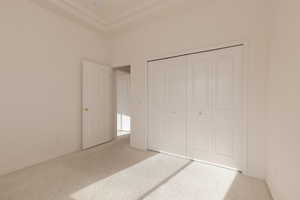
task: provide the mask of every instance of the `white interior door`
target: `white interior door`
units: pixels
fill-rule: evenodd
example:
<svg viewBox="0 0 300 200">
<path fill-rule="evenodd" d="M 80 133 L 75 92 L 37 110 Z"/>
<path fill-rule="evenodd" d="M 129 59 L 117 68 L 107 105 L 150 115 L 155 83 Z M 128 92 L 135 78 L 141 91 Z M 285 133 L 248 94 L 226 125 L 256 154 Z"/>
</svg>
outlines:
<svg viewBox="0 0 300 200">
<path fill-rule="evenodd" d="M 244 135 L 242 126 L 243 124 L 243 77 L 242 47 L 236 47 L 212 52 L 197 54 L 189 56 L 189 76 L 188 97 L 189 101 L 188 114 L 188 133 L 187 138 L 188 156 L 196 159 L 210 162 L 238 169 L 243 169 L 243 147 Z"/>
<path fill-rule="evenodd" d="M 104 66 L 91 62 L 87 61 L 83 61 L 83 118 L 83 131 L 82 144 L 84 149 L 97 145 L 104 143 L 112 139 L 113 135 L 113 118 L 114 116 L 112 100 L 113 97 L 112 70 L 110 67 Z"/>
<path fill-rule="evenodd" d="M 150 130 L 149 139 L 149 146 L 151 149 L 170 153 L 180 155 L 186 155 L 186 150 L 185 138 L 186 132 L 186 106 L 187 84 L 186 76 L 187 74 L 187 69 L 186 67 L 187 61 L 185 57 L 180 57 L 171 59 L 158 61 L 149 63 L 149 132 Z"/>
</svg>

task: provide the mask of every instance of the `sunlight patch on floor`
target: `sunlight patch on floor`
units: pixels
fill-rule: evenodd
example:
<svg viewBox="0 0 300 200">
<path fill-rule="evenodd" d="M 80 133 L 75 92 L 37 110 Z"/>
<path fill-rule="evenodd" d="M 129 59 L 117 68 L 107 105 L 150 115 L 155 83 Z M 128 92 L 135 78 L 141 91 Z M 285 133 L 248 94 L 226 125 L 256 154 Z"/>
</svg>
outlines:
<svg viewBox="0 0 300 200">
<path fill-rule="evenodd" d="M 232 189 L 232 186 L 238 176 L 237 172 L 186 160 L 173 157 L 161 154 L 159 154 L 104 179 L 94 183 L 74 193 L 70 197 L 74 200 L 95 200 L 99 199 L 103 200 L 112 199 L 126 199 L 130 200 L 147 199 L 168 199 L 177 200 L 187 199 L 191 200 L 195 199 L 223 200 L 227 199 L 228 195 Z"/>
<path fill-rule="evenodd" d="M 159 154 L 117 173 L 111 176 L 101 180 L 78 191 L 72 194 L 71 197 L 74 200 L 93 200 L 99 199 L 103 200 L 108 199 L 139 199 L 152 188 L 156 187 L 160 183 L 176 172 L 188 163 L 190 161 Z"/>
</svg>

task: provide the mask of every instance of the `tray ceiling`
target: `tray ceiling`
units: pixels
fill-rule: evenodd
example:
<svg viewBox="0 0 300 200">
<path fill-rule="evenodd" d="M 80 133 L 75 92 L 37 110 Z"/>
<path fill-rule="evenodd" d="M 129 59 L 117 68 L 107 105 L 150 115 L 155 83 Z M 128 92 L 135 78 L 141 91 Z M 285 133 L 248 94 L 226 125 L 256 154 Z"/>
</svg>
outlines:
<svg viewBox="0 0 300 200">
<path fill-rule="evenodd" d="M 158 8 L 164 7 L 164 6 L 180 2 L 183 2 L 183 0 L 46 0 L 51 4 L 74 16 L 88 24 L 92 25 L 98 29 L 103 31 L 107 31 L 111 30 L 120 26 L 131 22 L 143 16 L 151 14 L 152 11 Z"/>
</svg>

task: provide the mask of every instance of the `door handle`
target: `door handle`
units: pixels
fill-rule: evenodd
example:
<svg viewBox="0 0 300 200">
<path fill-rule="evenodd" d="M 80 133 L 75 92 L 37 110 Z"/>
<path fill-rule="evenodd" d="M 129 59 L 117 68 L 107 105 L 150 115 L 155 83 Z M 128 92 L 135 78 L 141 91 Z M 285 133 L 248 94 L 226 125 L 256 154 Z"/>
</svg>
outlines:
<svg viewBox="0 0 300 200">
<path fill-rule="evenodd" d="M 90 110 L 87 108 L 82 109 L 86 112 L 88 112 Z"/>
</svg>

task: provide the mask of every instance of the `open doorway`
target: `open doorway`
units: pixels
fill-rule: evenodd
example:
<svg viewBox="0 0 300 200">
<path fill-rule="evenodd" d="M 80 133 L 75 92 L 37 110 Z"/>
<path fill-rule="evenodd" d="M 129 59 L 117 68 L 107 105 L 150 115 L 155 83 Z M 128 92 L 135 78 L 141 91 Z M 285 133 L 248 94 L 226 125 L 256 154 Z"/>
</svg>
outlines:
<svg viewBox="0 0 300 200">
<path fill-rule="evenodd" d="M 121 136 L 130 134 L 131 130 L 131 124 L 130 105 L 129 107 L 130 101 L 130 75 L 131 71 L 130 66 L 125 66 L 123 67 L 119 67 L 115 69 L 116 90 L 116 101 L 117 121 L 117 136 Z"/>
</svg>

